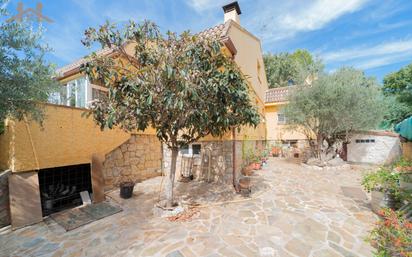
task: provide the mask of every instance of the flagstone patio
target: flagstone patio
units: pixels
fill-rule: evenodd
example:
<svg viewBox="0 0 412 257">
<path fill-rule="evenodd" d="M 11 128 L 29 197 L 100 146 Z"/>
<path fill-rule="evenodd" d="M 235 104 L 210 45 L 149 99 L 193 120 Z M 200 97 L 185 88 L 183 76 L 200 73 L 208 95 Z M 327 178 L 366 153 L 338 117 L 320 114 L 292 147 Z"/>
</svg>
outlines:
<svg viewBox="0 0 412 257">
<path fill-rule="evenodd" d="M 231 187 L 205 183 L 177 184 L 177 197 L 186 203 L 194 203 L 202 205 L 195 209 L 194 216 L 188 221 L 172 221 L 153 215 L 153 207 L 159 196 L 159 189 L 161 178 L 154 178 L 137 185 L 133 199 L 123 200 L 117 197 L 118 191 L 111 192 L 109 201 L 120 206 L 124 211 L 67 232 L 52 220 L 48 218 L 44 222 L 15 231 L 6 230 L 0 233 L 0 256 L 174 256 L 309 256 L 372 256 L 370 246 L 363 240 L 377 217 L 371 212 L 360 187 L 360 178 L 363 168 L 358 167 L 339 170 L 317 170 L 276 159 L 270 159 L 269 165 L 255 175 L 253 182 L 255 189 L 250 200 L 234 194 Z"/>
</svg>

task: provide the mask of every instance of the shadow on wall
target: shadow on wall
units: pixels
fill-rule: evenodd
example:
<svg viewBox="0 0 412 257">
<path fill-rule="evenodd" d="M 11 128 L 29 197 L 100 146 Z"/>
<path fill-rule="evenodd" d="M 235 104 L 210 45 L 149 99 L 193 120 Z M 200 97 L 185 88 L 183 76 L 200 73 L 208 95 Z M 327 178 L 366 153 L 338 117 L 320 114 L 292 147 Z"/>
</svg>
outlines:
<svg viewBox="0 0 412 257">
<path fill-rule="evenodd" d="M 8 179 L 11 173 L 11 170 L 7 170 L 0 173 L 0 228 L 10 225 L 10 216 L 9 195 L 9 189 L 8 182 L 9 184 L 9 179 Z"/>
</svg>

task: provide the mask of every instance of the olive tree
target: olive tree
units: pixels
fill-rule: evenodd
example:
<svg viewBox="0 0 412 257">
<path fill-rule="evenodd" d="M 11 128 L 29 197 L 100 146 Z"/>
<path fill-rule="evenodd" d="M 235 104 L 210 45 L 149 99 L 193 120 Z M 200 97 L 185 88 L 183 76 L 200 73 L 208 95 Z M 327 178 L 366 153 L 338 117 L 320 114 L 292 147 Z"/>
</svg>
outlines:
<svg viewBox="0 0 412 257">
<path fill-rule="evenodd" d="M 301 130 L 313 144 L 311 144 L 315 157 L 321 160 L 333 157 L 336 149 L 336 142 L 349 140 L 351 132 L 358 130 L 372 129 L 377 127 L 382 118 L 383 112 L 383 98 L 375 79 L 366 77 L 363 72 L 352 68 L 342 68 L 331 74 L 319 74 L 317 79 L 313 81 L 311 86 L 298 86 L 293 89 L 290 94 L 289 104 L 285 108 L 285 114 L 289 124 Z"/>
<path fill-rule="evenodd" d="M 102 128 L 118 126 L 127 131 L 144 130 L 150 127 L 154 128 L 158 139 L 171 150 L 171 165 L 166 184 L 166 207 L 173 206 L 173 190 L 178 152 L 179 148 L 208 135 L 221 136 L 233 128 L 243 125 L 256 126 L 259 122 L 259 116 L 250 99 L 248 83 L 233 60 L 225 55 L 221 43 L 218 38 L 196 36 L 186 32 L 179 35 L 168 31 L 164 36 L 153 22 L 136 23 L 131 21 L 122 28 L 108 22 L 97 29 L 91 28 L 86 30 L 83 42 L 87 47 L 98 42 L 102 48 L 112 48 L 117 57 L 92 54 L 88 63 L 82 68 L 92 80 L 98 81 L 109 89 L 107 97 L 94 103 L 91 108 L 94 119 Z M 131 52 L 127 50 L 128 45 L 133 47 Z"/>
<path fill-rule="evenodd" d="M 0 17 L 3 21 L 0 24 L 0 134 L 3 129 L 3 122 L 8 116 L 20 120 L 27 116 L 41 122 L 44 115 L 41 107 L 36 103 L 47 101 L 50 94 L 56 90 L 57 84 L 52 78 L 54 74 L 54 70 L 52 65 L 44 60 L 44 56 L 50 49 L 42 41 L 42 32 L 41 27 L 36 29 L 33 23 L 27 20 L 17 21 L 6 21 L 7 14 L 6 10 L 0 8 Z M 0 0 L 0 7 L 5 1 Z"/>
</svg>

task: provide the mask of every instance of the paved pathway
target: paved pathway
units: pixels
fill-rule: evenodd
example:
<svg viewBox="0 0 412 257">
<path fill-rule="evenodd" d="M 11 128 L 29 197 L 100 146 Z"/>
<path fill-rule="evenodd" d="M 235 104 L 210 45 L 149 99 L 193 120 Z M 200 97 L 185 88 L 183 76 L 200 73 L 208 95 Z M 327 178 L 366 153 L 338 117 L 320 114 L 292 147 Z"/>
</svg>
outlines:
<svg viewBox="0 0 412 257">
<path fill-rule="evenodd" d="M 359 187 L 361 169 L 327 170 L 314 170 L 277 160 L 270 160 L 269 166 L 256 174 L 254 180 L 257 187 L 251 200 L 245 201 L 242 197 L 233 194 L 231 188 L 208 184 L 180 184 L 177 195 L 181 199 L 185 198 L 194 201 L 191 196 L 199 193 L 202 197 L 195 199 L 198 203 L 204 204 L 213 198 L 214 201 L 229 200 L 234 202 L 200 208 L 190 221 L 174 222 L 153 215 L 153 207 L 158 198 L 160 178 L 156 178 L 137 185 L 133 199 L 129 200 L 122 200 L 117 197 L 118 192 L 112 192 L 113 201 L 121 205 L 124 211 L 74 230 L 67 232 L 49 218 L 45 222 L 15 231 L 5 231 L 0 234 L 0 256 L 168 256 L 172 257 L 213 256 L 371 256 L 371 248 L 363 240 L 376 218 L 365 203 L 358 199 L 349 192 L 344 195 L 341 187 L 346 187 L 346 191 Z M 188 188 L 193 194 L 187 193 Z"/>
</svg>

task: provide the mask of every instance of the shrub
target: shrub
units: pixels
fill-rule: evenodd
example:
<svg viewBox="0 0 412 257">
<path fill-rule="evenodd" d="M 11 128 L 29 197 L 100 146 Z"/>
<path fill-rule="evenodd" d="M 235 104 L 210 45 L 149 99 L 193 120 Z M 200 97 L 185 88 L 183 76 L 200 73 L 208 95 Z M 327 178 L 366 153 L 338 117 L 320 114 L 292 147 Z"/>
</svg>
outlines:
<svg viewBox="0 0 412 257">
<path fill-rule="evenodd" d="M 380 167 L 377 171 L 369 173 L 363 176 L 362 183 L 363 188 L 369 192 L 374 190 L 384 192 L 388 192 L 392 193 L 396 196 L 399 195 L 399 173 L 393 171 L 385 167 Z"/>
<path fill-rule="evenodd" d="M 372 246 L 376 248 L 375 256 L 382 257 L 412 257 L 412 223 L 404 218 L 402 212 L 396 212 L 390 209 L 382 209 L 378 214 L 382 217 L 376 224 L 375 228 L 371 232 L 367 240 Z"/>
</svg>

